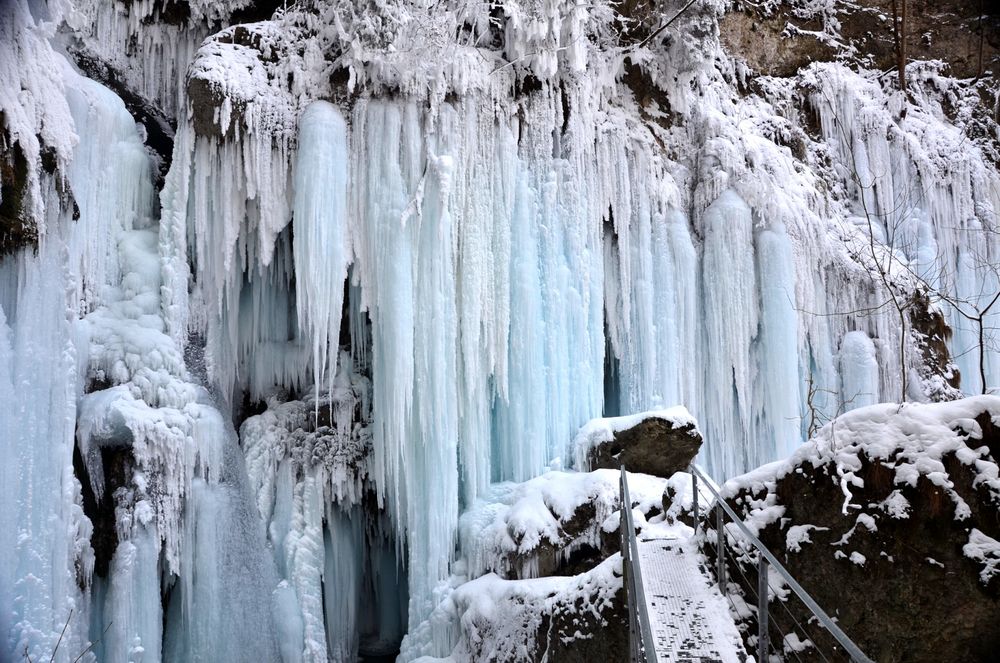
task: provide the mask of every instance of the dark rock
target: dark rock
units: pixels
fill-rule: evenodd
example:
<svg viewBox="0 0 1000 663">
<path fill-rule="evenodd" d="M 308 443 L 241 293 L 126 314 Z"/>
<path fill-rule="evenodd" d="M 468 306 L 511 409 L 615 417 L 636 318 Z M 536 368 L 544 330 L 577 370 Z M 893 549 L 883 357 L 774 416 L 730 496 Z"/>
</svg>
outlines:
<svg viewBox="0 0 1000 663">
<path fill-rule="evenodd" d="M 629 643 L 628 636 L 628 616 L 624 590 L 620 589 L 615 595 L 613 600 L 596 613 L 585 608 L 585 600 L 579 598 L 573 601 L 560 601 L 556 602 L 548 619 L 544 620 L 538 632 L 540 651 L 538 660 L 545 660 L 554 663 L 590 663 L 597 661 L 608 663 L 624 662 L 628 660 Z"/>
<path fill-rule="evenodd" d="M 822 17 L 800 18 L 801 7 L 785 1 L 767 10 L 759 3 L 742 0 L 719 21 L 720 39 L 726 49 L 744 59 L 754 70 L 765 75 L 790 76 L 811 62 L 828 61 L 846 57 L 863 58 L 869 68 L 886 70 L 895 69 L 896 59 L 892 29 L 892 0 L 863 0 L 837 14 L 843 45 L 855 48 L 855 55 L 850 54 L 816 38 L 824 29 Z M 966 2 L 962 0 L 908 0 L 906 39 L 906 51 L 909 60 L 941 60 L 948 63 L 952 75 L 958 78 L 970 78 L 989 73 L 997 74 L 1000 49 L 1000 12 L 995 3 Z"/>
<path fill-rule="evenodd" d="M 561 538 L 558 544 L 543 538 L 539 544 L 527 552 L 511 552 L 506 554 L 499 571 L 506 569 L 505 577 L 516 579 L 535 577 L 575 575 L 591 568 L 617 551 L 619 547 L 617 531 L 612 533 L 603 532 L 600 528 L 601 523 L 595 522 L 597 516 L 595 504 L 589 502 L 581 505 L 569 520 L 561 521 Z M 599 531 L 600 546 L 596 547 L 587 541 L 595 530 Z M 564 554 L 567 549 L 573 550 L 569 555 Z"/>
<path fill-rule="evenodd" d="M 192 76 L 187 82 L 187 91 L 189 102 L 193 112 L 192 119 L 194 130 L 198 135 L 212 137 L 223 137 L 235 135 L 235 128 L 242 122 L 243 104 L 237 100 L 233 101 L 231 120 L 225 132 L 221 132 L 216 120 L 218 109 L 222 107 L 225 97 L 223 91 L 211 82 L 205 79 Z"/>
<path fill-rule="evenodd" d="M 503 596 L 504 609 L 481 612 L 474 607 L 462 617 L 464 626 L 460 645 L 463 660 L 497 663 L 588 663 L 595 661 L 606 663 L 623 663 L 629 660 L 628 615 L 620 572 L 620 565 L 616 565 L 610 577 L 606 576 L 608 569 L 597 568 L 580 575 L 569 584 L 546 596 L 535 591 L 512 587 L 510 593 Z"/>
<path fill-rule="evenodd" d="M 26 246 L 33 246 L 37 241 L 37 228 L 25 206 L 28 184 L 28 161 L 19 143 L 13 142 L 5 130 L 3 114 L 0 112 L 0 256 L 11 254 Z"/>
<path fill-rule="evenodd" d="M 846 501 L 834 463 L 803 463 L 768 486 L 766 481 L 738 490 L 728 502 L 738 513 L 749 514 L 756 507 L 778 505 L 785 511 L 759 531 L 758 537 L 782 562 L 792 575 L 871 659 L 881 662 L 994 661 L 1000 648 L 1000 578 L 995 575 L 984 583 L 983 566 L 964 552 L 974 529 L 1000 541 L 1000 515 L 998 499 L 977 476 L 977 463 L 995 463 L 1000 446 L 1000 429 L 987 411 L 977 418 L 984 438 L 971 440 L 961 419 L 955 419 L 955 430 L 968 441 L 968 447 L 943 455 L 944 484 L 921 473 L 914 485 L 899 481 L 894 471 L 899 456 L 857 454 L 862 467 L 854 472 L 864 485 L 854 484 L 847 515 L 841 510 Z M 836 646 L 829 634 L 809 623 L 810 614 L 794 596 L 776 611 L 785 618 L 786 631 L 792 618 L 804 626 L 808 636 L 827 656 Z M 750 603 L 756 595 L 756 565 L 751 561 L 729 574 Z M 788 546 L 790 529 L 812 525 L 807 539 Z M 967 456 L 986 445 L 990 456 L 969 464 Z M 824 660 L 814 648 L 797 654 L 802 661 Z M 903 514 L 885 506 L 891 501 L 908 506 Z M 772 642 L 780 642 L 781 632 L 772 628 Z M 838 436 L 838 444 L 850 445 L 856 441 Z M 969 506 L 967 517 L 959 513 L 959 503 Z M 934 465 L 933 454 L 927 454 L 926 463 Z M 755 622 L 747 631 L 756 634 Z M 714 558 L 710 545 L 704 551 Z"/>
<path fill-rule="evenodd" d="M 589 464 L 592 469 L 604 468 L 617 469 L 624 464 L 628 471 L 668 478 L 677 472 L 687 470 L 704 442 L 694 423 L 678 426 L 672 421 L 652 416 L 643 420 L 634 427 L 615 433 L 612 440 L 600 443 L 590 449 L 588 456 Z"/>
<path fill-rule="evenodd" d="M 116 518 L 116 506 L 128 506 L 117 502 L 128 497 L 128 487 L 132 485 L 135 464 L 131 448 L 125 447 L 104 448 L 99 450 L 103 470 L 104 492 L 98 497 L 92 487 L 92 481 L 79 447 L 74 445 L 73 464 L 74 473 L 81 485 L 82 503 L 84 513 L 91 521 L 93 528 L 90 544 L 94 552 L 94 572 L 98 577 L 107 578 L 111 562 L 118 544 L 118 538 Z"/>
<path fill-rule="evenodd" d="M 941 311 L 931 305 L 930 299 L 926 293 L 918 291 L 914 295 L 913 302 L 908 311 L 911 327 L 911 337 L 921 354 L 922 359 L 917 368 L 925 385 L 931 386 L 927 395 L 933 401 L 953 400 L 961 395 L 958 389 L 960 382 L 960 374 L 951 357 L 947 342 L 951 339 L 952 332 Z"/>
</svg>

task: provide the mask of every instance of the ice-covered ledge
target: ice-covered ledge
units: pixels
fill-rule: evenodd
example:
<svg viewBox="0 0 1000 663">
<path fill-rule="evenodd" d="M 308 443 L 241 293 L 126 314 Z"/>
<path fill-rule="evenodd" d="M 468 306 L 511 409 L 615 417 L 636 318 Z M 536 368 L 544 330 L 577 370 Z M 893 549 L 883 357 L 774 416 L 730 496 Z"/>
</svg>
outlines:
<svg viewBox="0 0 1000 663">
<path fill-rule="evenodd" d="M 684 406 L 677 405 L 666 409 L 652 410 L 631 415 L 591 420 L 580 429 L 573 442 L 575 467 L 582 471 L 604 468 L 616 469 L 623 464 L 631 471 L 668 478 L 678 471 L 684 471 L 697 454 L 703 441 L 697 422 Z"/>
</svg>

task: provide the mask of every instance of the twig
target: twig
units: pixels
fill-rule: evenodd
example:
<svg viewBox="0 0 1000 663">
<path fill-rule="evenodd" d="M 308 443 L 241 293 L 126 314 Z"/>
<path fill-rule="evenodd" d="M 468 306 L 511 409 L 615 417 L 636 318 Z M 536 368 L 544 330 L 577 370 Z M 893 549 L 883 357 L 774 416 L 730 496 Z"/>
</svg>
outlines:
<svg viewBox="0 0 1000 663">
<path fill-rule="evenodd" d="M 671 18 L 655 30 L 632 49 L 629 50 L 637 50 L 643 47 L 668 27 L 688 9 L 694 4 L 695 0 L 689 0 L 686 5 Z"/>
<path fill-rule="evenodd" d="M 68 615 L 65 623 L 55 646 L 52 652 L 50 659 L 50 663 L 54 662 L 56 654 L 63 638 L 66 630 L 71 619 L 74 609 L 71 608 Z"/>
<path fill-rule="evenodd" d="M 72 663 L 78 663 L 82 659 L 84 655 L 102 641 L 102 639 L 107 632 L 110 628 L 113 623 L 111 620 L 102 632 L 101 638 L 96 641 L 89 644 L 87 648 L 83 650 L 78 657 L 74 659 Z"/>
</svg>

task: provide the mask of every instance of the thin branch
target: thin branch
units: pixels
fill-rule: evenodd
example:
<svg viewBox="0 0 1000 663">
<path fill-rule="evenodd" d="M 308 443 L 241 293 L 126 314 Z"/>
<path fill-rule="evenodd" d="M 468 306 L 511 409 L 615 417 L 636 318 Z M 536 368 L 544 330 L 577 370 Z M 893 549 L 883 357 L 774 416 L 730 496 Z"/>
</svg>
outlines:
<svg viewBox="0 0 1000 663">
<path fill-rule="evenodd" d="M 69 612 L 65 623 L 55 646 L 52 652 L 50 659 L 50 663 L 54 662 L 56 654 L 58 650 L 67 628 L 71 620 L 74 609 L 72 607 Z"/>
<path fill-rule="evenodd" d="M 110 628 L 114 621 L 108 623 L 108 624 L 102 632 L 101 637 L 96 641 L 89 644 L 88 647 L 81 652 L 80 655 L 75 658 L 72 663 L 78 663 L 83 657 L 89 651 L 102 641 L 104 636 Z"/>
<path fill-rule="evenodd" d="M 694 4 L 695 0 L 689 0 L 686 5 L 671 18 L 655 30 L 638 44 L 629 51 L 637 50 L 642 48 L 668 27 L 688 9 Z"/>
</svg>

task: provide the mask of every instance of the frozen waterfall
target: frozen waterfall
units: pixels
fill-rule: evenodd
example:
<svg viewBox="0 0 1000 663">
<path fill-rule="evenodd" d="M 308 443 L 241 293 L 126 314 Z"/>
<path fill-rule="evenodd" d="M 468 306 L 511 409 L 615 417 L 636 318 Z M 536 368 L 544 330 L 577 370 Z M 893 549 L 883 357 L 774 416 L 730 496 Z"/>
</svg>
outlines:
<svg viewBox="0 0 1000 663">
<path fill-rule="evenodd" d="M 1000 388 L 999 303 L 986 312 L 1000 289 L 1000 178 L 929 96 L 937 75 L 919 70 L 912 101 L 839 63 L 817 63 L 751 94 L 718 43 L 714 2 L 684 28 L 700 39 L 669 41 L 633 56 L 600 47 L 614 28 L 600 7 L 559 1 L 542 3 L 554 16 L 504 14 L 502 36 L 486 14 L 456 25 L 421 15 L 401 25 L 386 51 L 372 54 L 367 23 L 342 25 L 337 3 L 284 6 L 271 20 L 218 29 L 249 0 L 185 2 L 192 16 L 163 25 L 158 2 L 14 2 L 0 29 L 1 129 L 28 154 L 24 194 L 39 236 L 0 258 L 0 530 L 0 659 L 138 663 L 259 660 L 295 663 L 448 656 L 463 625 L 441 615 L 457 586 L 489 567 L 458 542 L 462 513 L 549 470 L 574 471 L 573 439 L 593 417 L 685 405 L 706 436 L 700 462 L 718 479 L 788 456 L 816 427 L 855 407 L 887 401 L 943 399 Z M 176 121 L 172 158 L 161 189 L 145 132 L 116 93 L 79 73 L 64 55 L 104 35 L 98 54 L 120 69 L 120 84 Z M 631 87 L 640 68 L 640 87 L 663 92 L 654 105 Z"/>
</svg>

